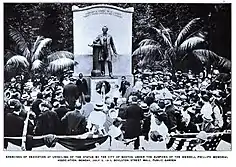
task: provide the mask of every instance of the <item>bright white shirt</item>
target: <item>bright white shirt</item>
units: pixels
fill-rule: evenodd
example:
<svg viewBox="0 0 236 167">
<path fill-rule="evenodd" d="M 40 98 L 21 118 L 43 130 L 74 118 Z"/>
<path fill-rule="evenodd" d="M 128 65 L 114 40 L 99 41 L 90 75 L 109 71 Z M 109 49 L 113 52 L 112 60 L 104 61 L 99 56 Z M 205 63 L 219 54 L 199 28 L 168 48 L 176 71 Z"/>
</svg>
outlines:
<svg viewBox="0 0 236 167">
<path fill-rule="evenodd" d="M 209 102 L 205 102 L 205 103 L 201 109 L 200 113 L 207 118 L 211 117 L 212 113 L 213 113 L 211 104 Z"/>
<path fill-rule="evenodd" d="M 216 126 L 221 127 L 223 126 L 223 118 L 221 112 L 220 114 L 220 110 L 218 106 L 216 105 L 213 109 L 213 114 L 214 112 Z"/>
<path fill-rule="evenodd" d="M 92 126 L 93 125 L 97 125 L 98 127 L 99 132 L 102 134 L 102 128 L 105 132 L 104 127 L 105 126 L 103 126 L 106 121 L 106 116 L 103 112 L 99 111 L 92 111 L 89 116 L 88 119 L 87 123 L 87 127 L 89 130 Z M 95 130 L 95 127 L 93 126 L 92 132 L 96 131 Z"/>
<path fill-rule="evenodd" d="M 136 80 L 135 85 L 133 88 L 137 91 L 139 90 L 140 92 L 142 90 L 143 82 L 141 81 L 137 81 Z"/>
<path fill-rule="evenodd" d="M 63 80 L 62 82 L 64 86 L 70 83 L 70 80 Z"/>
<path fill-rule="evenodd" d="M 149 134 L 149 141 L 147 141 L 143 139 L 145 137 L 141 136 L 140 139 L 141 143 L 140 141 L 141 148 L 143 147 L 144 149 L 148 151 L 149 150 L 159 150 L 163 151 L 166 150 L 166 143 L 168 139 L 168 129 L 164 123 L 163 122 L 159 125 L 157 125 L 155 119 L 156 119 L 152 113 L 151 117 L 151 121 L 150 130 L 148 136 Z M 164 140 L 160 142 L 158 140 L 157 142 L 153 141 L 150 137 L 151 131 L 158 131 L 159 134 L 162 135 L 162 136 Z"/>
</svg>

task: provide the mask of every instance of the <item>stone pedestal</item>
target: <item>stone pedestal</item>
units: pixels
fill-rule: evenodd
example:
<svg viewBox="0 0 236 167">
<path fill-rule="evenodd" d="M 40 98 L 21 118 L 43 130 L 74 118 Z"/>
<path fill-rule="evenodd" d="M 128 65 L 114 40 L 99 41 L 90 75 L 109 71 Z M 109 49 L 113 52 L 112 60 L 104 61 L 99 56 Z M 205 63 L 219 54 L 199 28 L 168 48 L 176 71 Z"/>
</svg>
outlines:
<svg viewBox="0 0 236 167">
<path fill-rule="evenodd" d="M 91 44 L 93 45 L 88 45 L 91 46 L 93 49 L 93 68 L 91 72 L 91 76 L 93 77 L 97 77 L 101 76 L 101 72 L 99 60 L 98 56 L 99 58 L 99 53 L 101 50 L 101 48 L 102 46 L 98 44 Z"/>
<path fill-rule="evenodd" d="M 112 79 L 108 77 L 91 77 L 90 80 L 91 99 L 91 102 L 94 103 L 101 102 L 103 101 L 102 97 L 100 90 L 102 83 L 106 82 L 106 87 L 109 83 L 110 86 L 108 86 L 106 92 L 105 96 L 109 96 L 112 92 L 114 89 L 115 85 L 119 85 L 118 78 L 114 78 Z"/>
</svg>

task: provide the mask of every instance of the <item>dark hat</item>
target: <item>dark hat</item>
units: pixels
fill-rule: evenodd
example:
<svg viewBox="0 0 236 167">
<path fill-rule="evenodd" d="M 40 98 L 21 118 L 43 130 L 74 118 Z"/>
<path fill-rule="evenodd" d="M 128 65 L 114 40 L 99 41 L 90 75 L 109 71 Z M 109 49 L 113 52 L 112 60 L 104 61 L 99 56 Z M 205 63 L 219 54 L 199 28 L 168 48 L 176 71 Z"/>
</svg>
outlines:
<svg viewBox="0 0 236 167">
<path fill-rule="evenodd" d="M 151 140 L 155 142 L 159 141 L 163 141 L 163 139 L 162 135 L 159 135 L 161 134 L 157 131 L 152 131 L 150 134 L 150 136 Z"/>
<path fill-rule="evenodd" d="M 161 109 L 164 109 L 165 107 L 165 102 L 164 101 L 160 101 L 159 100 L 158 105 Z"/>
<path fill-rule="evenodd" d="M 208 102 L 210 98 L 207 94 L 205 94 L 201 96 L 202 100 L 206 102 Z"/>
</svg>

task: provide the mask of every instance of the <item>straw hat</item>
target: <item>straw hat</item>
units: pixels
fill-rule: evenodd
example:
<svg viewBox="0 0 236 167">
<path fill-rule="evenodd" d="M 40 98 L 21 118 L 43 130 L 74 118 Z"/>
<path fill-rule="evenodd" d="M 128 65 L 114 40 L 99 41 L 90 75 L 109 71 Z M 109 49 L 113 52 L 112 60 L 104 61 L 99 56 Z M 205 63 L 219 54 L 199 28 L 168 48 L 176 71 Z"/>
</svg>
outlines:
<svg viewBox="0 0 236 167">
<path fill-rule="evenodd" d="M 96 103 L 94 107 L 94 110 L 97 111 L 103 111 L 103 103 Z"/>
<path fill-rule="evenodd" d="M 29 98 L 30 96 L 27 94 L 23 94 L 21 98 L 23 100 L 25 100 Z"/>
<path fill-rule="evenodd" d="M 207 141 L 207 133 L 204 131 L 200 131 L 196 136 L 196 138 L 200 139 L 204 141 Z"/>
<path fill-rule="evenodd" d="M 146 103 L 141 103 L 140 107 L 142 107 L 140 108 L 144 110 L 148 109 L 149 109 L 149 108 Z"/>
</svg>

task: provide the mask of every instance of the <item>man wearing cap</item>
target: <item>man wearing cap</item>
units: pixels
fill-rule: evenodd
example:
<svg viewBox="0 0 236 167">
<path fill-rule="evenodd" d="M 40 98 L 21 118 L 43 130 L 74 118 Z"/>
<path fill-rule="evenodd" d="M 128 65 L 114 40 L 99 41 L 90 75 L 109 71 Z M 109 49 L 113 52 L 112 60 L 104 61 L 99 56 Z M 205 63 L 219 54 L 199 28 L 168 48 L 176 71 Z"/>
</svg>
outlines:
<svg viewBox="0 0 236 167">
<path fill-rule="evenodd" d="M 64 130 L 65 128 L 65 133 L 68 135 L 79 135 L 84 133 L 87 132 L 87 128 L 86 130 L 87 123 L 85 118 L 80 112 L 82 105 L 77 100 L 76 106 L 75 104 L 75 109 L 74 111 L 70 111 L 65 114 L 65 116 L 63 116 L 61 120 L 63 128 Z"/>
<path fill-rule="evenodd" d="M 134 149 L 139 149 L 140 144 L 140 140 L 139 136 L 141 135 L 141 121 L 143 118 L 143 113 L 142 109 L 138 106 L 137 102 L 138 100 L 137 96 L 133 96 L 132 99 L 131 105 L 127 108 L 126 115 L 125 131 L 124 136 L 125 139 L 132 139 L 136 138 L 135 142 L 134 143 Z"/>
<path fill-rule="evenodd" d="M 100 44 L 102 47 L 101 51 L 99 55 L 99 61 L 101 64 L 101 70 L 102 76 L 105 76 L 105 63 L 107 60 L 108 65 L 109 75 L 110 77 L 114 77 L 112 75 L 112 56 L 115 55 L 116 57 L 117 53 L 114 43 L 113 37 L 109 34 L 107 33 L 108 29 L 105 25 L 102 29 L 102 31 L 103 33 L 98 36 L 94 41 L 93 43 L 96 44 Z"/>
</svg>

